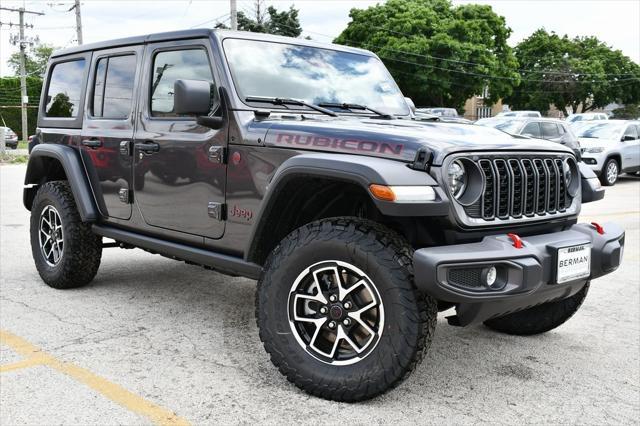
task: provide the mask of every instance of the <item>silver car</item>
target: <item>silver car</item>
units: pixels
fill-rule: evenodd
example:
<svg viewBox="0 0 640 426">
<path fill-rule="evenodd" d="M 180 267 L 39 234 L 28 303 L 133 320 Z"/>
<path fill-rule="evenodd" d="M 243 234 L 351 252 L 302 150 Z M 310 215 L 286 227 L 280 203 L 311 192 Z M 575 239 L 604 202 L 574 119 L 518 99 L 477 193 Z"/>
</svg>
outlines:
<svg viewBox="0 0 640 426">
<path fill-rule="evenodd" d="M 493 118 L 487 118 L 478 120 L 475 124 L 495 128 L 510 134 L 542 139 L 562 144 L 570 148 L 576 153 L 576 157 L 580 159 L 580 145 L 577 138 L 567 123 L 560 120 L 544 118 L 536 118 L 514 117 L 497 116 Z"/>
<path fill-rule="evenodd" d="M 585 164 L 589 165 L 600 178 L 603 185 L 609 186 L 615 184 L 621 172 L 630 173 L 637 173 L 640 169 L 640 121 L 614 120 L 601 120 L 597 121 L 577 122 L 570 125 L 578 137 L 582 148 L 582 159 Z"/>
</svg>

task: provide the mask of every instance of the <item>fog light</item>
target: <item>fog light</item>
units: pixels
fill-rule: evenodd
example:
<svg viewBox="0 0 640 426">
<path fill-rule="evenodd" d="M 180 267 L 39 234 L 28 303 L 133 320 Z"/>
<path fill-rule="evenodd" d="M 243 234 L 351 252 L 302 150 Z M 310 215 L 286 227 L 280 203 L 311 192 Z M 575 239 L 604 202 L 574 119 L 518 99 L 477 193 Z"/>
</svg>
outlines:
<svg viewBox="0 0 640 426">
<path fill-rule="evenodd" d="M 495 266 L 490 266 L 492 267 L 484 268 L 482 271 L 482 278 L 483 282 L 487 287 L 492 288 L 496 285 L 497 279 L 497 270 Z"/>
</svg>

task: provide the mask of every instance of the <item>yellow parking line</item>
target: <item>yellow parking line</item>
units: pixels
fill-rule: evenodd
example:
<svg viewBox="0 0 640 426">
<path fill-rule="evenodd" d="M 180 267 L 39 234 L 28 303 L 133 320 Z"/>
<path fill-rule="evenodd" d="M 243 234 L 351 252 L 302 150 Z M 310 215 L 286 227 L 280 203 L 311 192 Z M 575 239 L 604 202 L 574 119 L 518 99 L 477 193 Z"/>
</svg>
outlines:
<svg viewBox="0 0 640 426">
<path fill-rule="evenodd" d="M 113 401 L 132 411 L 148 418 L 158 425 L 189 425 L 188 421 L 179 417 L 174 413 L 154 404 L 116 384 L 94 374 L 88 370 L 70 363 L 61 361 L 21 338 L 4 330 L 0 330 L 0 342 L 26 358 L 25 360 L 3 366 L 1 370 L 2 372 L 34 365 L 46 365 L 88 386 Z"/>
<path fill-rule="evenodd" d="M 47 361 L 43 358 L 35 357 L 31 357 L 33 358 L 28 358 L 20 361 L 8 364 L 0 365 L 0 373 L 2 373 L 21 369 L 39 365 L 47 365 Z"/>
</svg>

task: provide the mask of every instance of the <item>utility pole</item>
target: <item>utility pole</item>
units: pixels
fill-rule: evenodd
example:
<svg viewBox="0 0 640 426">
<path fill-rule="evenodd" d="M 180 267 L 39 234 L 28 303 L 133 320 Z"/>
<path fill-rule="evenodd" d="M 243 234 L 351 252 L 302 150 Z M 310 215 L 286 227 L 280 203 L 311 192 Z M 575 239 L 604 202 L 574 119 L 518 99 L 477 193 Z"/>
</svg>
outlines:
<svg viewBox="0 0 640 426">
<path fill-rule="evenodd" d="M 26 79 L 26 69 L 25 65 L 26 59 L 26 47 L 29 42 L 25 39 L 24 30 L 25 25 L 24 20 L 24 14 L 44 15 L 44 13 L 26 10 L 22 8 L 17 9 L 0 7 L 0 9 L 19 13 L 19 39 L 16 41 L 19 43 L 20 51 L 20 68 L 21 90 L 21 109 L 22 139 L 25 143 L 28 139 L 27 105 L 29 101 L 27 94 Z"/>
<path fill-rule="evenodd" d="M 78 46 L 83 44 L 82 31 L 81 13 L 80 4 L 80 0 L 75 0 L 75 4 L 69 10 L 75 9 L 76 25 L 76 29 Z"/>
<path fill-rule="evenodd" d="M 231 29 L 235 31 L 236 29 L 237 31 L 237 4 L 236 0 L 230 0 L 230 21 Z"/>
</svg>

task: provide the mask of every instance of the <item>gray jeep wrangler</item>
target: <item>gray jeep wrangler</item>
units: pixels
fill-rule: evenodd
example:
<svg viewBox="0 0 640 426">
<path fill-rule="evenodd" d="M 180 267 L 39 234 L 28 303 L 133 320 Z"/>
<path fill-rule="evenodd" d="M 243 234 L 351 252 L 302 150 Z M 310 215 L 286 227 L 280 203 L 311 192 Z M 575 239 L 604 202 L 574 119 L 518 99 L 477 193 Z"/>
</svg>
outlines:
<svg viewBox="0 0 640 426">
<path fill-rule="evenodd" d="M 526 336 L 551 330 L 571 318 L 584 300 L 591 280 L 617 269 L 622 259 L 625 232 L 614 224 L 577 224 L 582 203 L 603 197 L 596 176 L 577 162 L 572 150 L 551 142 L 514 137 L 494 129 L 413 116 L 398 87 L 378 57 L 368 51 L 310 41 L 240 32 L 189 30 L 84 45 L 57 52 L 51 57 L 40 106 L 37 134 L 25 177 L 24 206 L 31 211 L 31 246 L 37 270 L 47 286 L 62 289 L 87 285 L 97 275 L 103 247 L 135 247 L 228 274 L 257 280 L 256 313 L 261 339 L 274 364 L 290 381 L 311 394 L 338 401 L 363 401 L 394 387 L 418 365 L 433 339 L 438 312 L 453 308 L 448 323 L 459 327 L 480 322 L 500 332 Z"/>
</svg>

